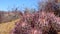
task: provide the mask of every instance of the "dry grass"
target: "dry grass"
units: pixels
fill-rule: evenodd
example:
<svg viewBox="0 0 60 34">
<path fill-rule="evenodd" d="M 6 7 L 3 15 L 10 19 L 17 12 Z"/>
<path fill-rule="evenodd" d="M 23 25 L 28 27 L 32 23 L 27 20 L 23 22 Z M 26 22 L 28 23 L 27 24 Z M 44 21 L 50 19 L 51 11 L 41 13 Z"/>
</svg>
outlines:
<svg viewBox="0 0 60 34">
<path fill-rule="evenodd" d="M 9 32 L 13 29 L 15 25 L 14 25 L 16 21 L 20 20 L 18 18 L 17 20 L 6 23 L 1 23 L 0 26 L 0 34 L 9 34 Z"/>
</svg>

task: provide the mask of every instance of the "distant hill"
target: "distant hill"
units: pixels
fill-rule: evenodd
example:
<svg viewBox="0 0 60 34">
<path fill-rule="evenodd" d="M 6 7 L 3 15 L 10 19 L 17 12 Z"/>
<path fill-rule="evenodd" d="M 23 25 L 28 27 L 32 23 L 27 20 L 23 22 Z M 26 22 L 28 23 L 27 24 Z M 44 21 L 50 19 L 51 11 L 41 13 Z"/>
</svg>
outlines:
<svg viewBox="0 0 60 34">
<path fill-rule="evenodd" d="M 5 11 L 0 11 L 0 23 L 5 22 L 7 22 L 20 18 L 20 12 L 18 11 L 7 11 L 9 12 Z"/>
</svg>

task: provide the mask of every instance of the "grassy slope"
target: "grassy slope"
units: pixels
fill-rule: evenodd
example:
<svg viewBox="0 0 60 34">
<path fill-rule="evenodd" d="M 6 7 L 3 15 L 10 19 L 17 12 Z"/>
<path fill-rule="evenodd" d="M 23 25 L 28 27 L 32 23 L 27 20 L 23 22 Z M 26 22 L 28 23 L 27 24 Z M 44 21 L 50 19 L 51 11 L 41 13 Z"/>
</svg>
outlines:
<svg viewBox="0 0 60 34">
<path fill-rule="evenodd" d="M 13 29 L 15 25 L 14 26 L 15 22 L 16 22 L 20 19 L 17 19 L 17 20 L 6 23 L 4 23 L 0 24 L 0 34 L 10 34 L 8 33 L 12 30 L 10 29 Z"/>
<path fill-rule="evenodd" d="M 0 24 L 0 34 L 9 34 L 12 29 L 13 29 L 15 25 L 14 26 L 15 22 L 19 21 L 19 19 L 17 19 L 17 20 L 6 23 L 4 23 Z M 57 33 L 60 34 L 60 32 Z"/>
</svg>

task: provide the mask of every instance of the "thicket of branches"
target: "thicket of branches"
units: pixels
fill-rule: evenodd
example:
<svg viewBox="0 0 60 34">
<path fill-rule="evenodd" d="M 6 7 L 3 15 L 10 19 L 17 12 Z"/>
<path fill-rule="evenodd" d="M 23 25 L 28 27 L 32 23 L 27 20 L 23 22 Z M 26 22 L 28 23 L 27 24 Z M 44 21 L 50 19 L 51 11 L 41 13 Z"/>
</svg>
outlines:
<svg viewBox="0 0 60 34">
<path fill-rule="evenodd" d="M 60 31 L 60 17 L 59 18 L 60 15 L 59 12 L 60 12 L 59 5 L 57 5 L 57 3 L 55 1 L 54 2 L 46 2 L 46 4 L 45 5 L 42 3 L 42 6 L 41 6 L 42 8 L 39 9 L 39 11 L 35 11 L 36 12 L 30 13 L 29 11 L 26 11 L 24 13 L 21 13 L 21 18 L 20 21 L 19 21 L 15 24 L 15 27 L 11 33 L 11 34 L 57 34 Z M 40 7 L 40 6 L 39 6 Z"/>
</svg>

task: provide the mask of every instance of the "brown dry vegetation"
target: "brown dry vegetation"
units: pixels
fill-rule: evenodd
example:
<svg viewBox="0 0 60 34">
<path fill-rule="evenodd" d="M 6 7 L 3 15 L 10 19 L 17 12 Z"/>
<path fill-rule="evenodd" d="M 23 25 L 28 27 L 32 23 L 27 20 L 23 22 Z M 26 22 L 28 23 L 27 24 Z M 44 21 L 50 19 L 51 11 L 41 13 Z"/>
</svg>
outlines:
<svg viewBox="0 0 60 34">
<path fill-rule="evenodd" d="M 43 5 L 43 3 L 41 5 L 39 4 L 39 7 L 42 6 L 42 8 L 37 11 L 35 10 L 35 11 L 33 11 L 32 10 L 30 11 L 30 10 L 26 9 L 24 13 L 21 12 L 21 11 L 18 10 L 14 10 L 10 12 L 4 12 L 4 11 L 0 11 L 0 34 L 12 34 L 13 33 L 13 34 L 22 34 L 23 33 L 24 34 L 25 33 L 25 34 L 28 33 L 28 34 L 40 34 L 41 33 L 42 34 L 43 33 L 43 34 L 47 34 L 48 31 L 48 34 L 52 34 L 52 31 L 53 31 L 53 33 L 55 33 L 55 34 L 57 33 L 60 34 L 60 9 L 59 9 L 60 8 L 59 5 L 57 5 L 58 3 L 55 2 L 55 3 L 54 2 L 51 3 L 50 1 L 46 3 L 46 5 L 45 4 Z M 26 28 L 26 29 L 23 29 L 21 28 L 23 26 L 23 28 Z M 30 30 L 27 30 L 30 29 Z M 17 19 L 19 19 L 17 20 Z M 45 27 L 45 26 L 47 26 Z M 24 30 L 22 31 L 22 30 Z M 27 32 L 27 31 L 29 31 Z M 31 11 L 32 11 L 32 12 Z M 16 21 L 15 20 L 16 20 Z M 27 26 L 26 26 L 27 25 Z M 25 33 L 26 32 L 26 33 Z"/>
<path fill-rule="evenodd" d="M 4 22 L 9 22 L 16 19 L 20 18 L 20 14 L 19 16 L 20 12 L 15 11 L 11 12 L 0 11 L 0 23 L 4 23 L 2 22 L 6 23 Z"/>
</svg>

